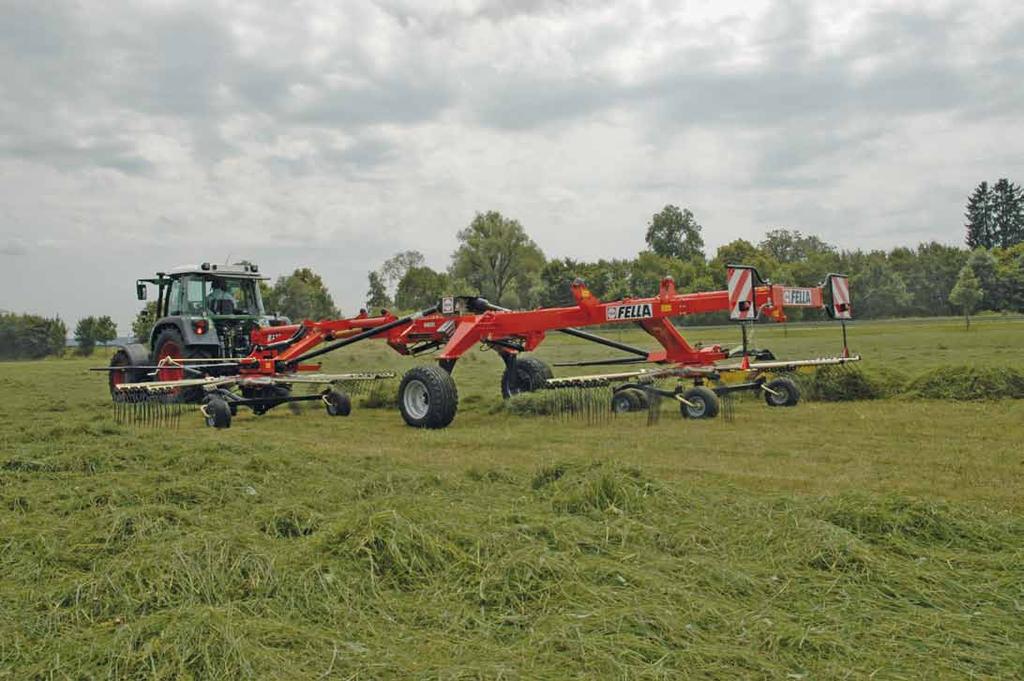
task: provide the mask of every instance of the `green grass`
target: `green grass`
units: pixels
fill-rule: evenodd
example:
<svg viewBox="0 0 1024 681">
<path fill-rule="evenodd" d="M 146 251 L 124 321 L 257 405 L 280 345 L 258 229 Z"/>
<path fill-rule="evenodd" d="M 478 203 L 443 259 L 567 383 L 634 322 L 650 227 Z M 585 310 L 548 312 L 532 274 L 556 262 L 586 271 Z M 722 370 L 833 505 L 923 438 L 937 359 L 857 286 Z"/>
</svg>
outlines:
<svg viewBox="0 0 1024 681">
<path fill-rule="evenodd" d="M 434 433 L 408 429 L 392 409 L 357 409 L 350 419 L 328 418 L 321 409 L 240 416 L 228 431 L 205 430 L 191 413 L 171 432 L 114 425 L 102 376 L 84 371 L 103 359 L 0 363 L 0 678 L 864 678 L 1008 678 L 1024 676 L 1024 402 L 908 399 L 802 404 L 796 409 L 771 410 L 753 400 L 738 400 L 734 421 L 689 422 L 668 414 L 652 428 L 637 414 L 597 426 L 510 415 L 499 407 L 497 357 L 475 351 L 455 370 L 463 406 L 452 428 Z M 1021 368 L 1021 320 L 979 320 L 967 334 L 958 320 L 864 323 L 851 327 L 851 346 L 865 355 L 867 371 L 898 370 L 911 377 L 951 364 Z M 837 349 L 838 328 L 758 329 L 757 344 L 788 358 Z M 328 370 L 406 368 L 413 364 L 377 344 L 331 357 Z M 606 356 L 606 352 L 557 335 L 537 353 L 548 359 Z M 697 329 L 693 339 L 735 341 L 734 328 Z"/>
</svg>

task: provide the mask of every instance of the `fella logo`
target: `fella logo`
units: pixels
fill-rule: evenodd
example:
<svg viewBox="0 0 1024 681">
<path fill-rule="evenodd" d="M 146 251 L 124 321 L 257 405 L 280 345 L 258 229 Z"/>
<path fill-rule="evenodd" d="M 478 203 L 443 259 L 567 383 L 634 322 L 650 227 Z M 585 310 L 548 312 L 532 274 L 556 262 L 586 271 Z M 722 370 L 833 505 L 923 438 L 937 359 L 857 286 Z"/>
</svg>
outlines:
<svg viewBox="0 0 1024 681">
<path fill-rule="evenodd" d="M 606 319 L 609 321 L 632 319 L 641 319 L 653 317 L 653 313 L 651 304 L 645 303 L 643 304 L 625 305 L 613 306 L 606 308 Z"/>
<path fill-rule="evenodd" d="M 783 292 L 783 302 L 785 305 L 800 306 L 812 306 L 811 290 L 804 288 L 786 288 Z"/>
</svg>

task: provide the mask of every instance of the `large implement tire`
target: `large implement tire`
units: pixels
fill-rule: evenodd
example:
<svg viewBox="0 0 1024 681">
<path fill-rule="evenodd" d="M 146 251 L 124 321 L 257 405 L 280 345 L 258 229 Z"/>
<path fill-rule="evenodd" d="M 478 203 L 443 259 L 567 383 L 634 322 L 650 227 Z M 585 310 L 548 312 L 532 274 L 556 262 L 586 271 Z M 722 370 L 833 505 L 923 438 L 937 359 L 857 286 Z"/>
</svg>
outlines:
<svg viewBox="0 0 1024 681">
<path fill-rule="evenodd" d="M 458 397 L 456 385 L 450 374 L 439 366 L 422 366 L 411 369 L 404 375 L 399 388 L 398 399 L 400 410 L 404 421 L 410 426 L 419 428 L 438 429 L 447 427 L 453 420 L 457 411 Z"/>
<path fill-rule="evenodd" d="M 691 404 L 680 403 L 680 407 L 683 418 L 699 419 L 704 418 L 713 418 L 719 414 L 720 402 L 715 392 L 704 386 L 695 386 L 683 392 L 683 398 Z"/>
<path fill-rule="evenodd" d="M 154 345 L 154 362 L 158 363 L 165 359 L 208 359 L 214 356 L 213 352 L 207 347 L 186 346 L 179 331 L 174 328 L 165 328 L 158 336 Z M 201 387 L 180 388 L 176 394 L 178 400 L 182 402 L 200 402 L 205 394 Z M 156 381 L 168 381 L 181 380 L 188 377 L 182 369 L 174 368 L 165 368 L 157 371 Z"/>
<path fill-rule="evenodd" d="M 507 399 L 512 396 L 521 393 L 534 391 L 544 386 L 547 380 L 554 376 L 549 365 L 538 358 L 517 356 L 511 367 L 507 365 L 501 379 L 501 389 L 503 398 Z"/>
<path fill-rule="evenodd" d="M 791 378 L 782 377 L 771 380 L 765 385 L 764 398 L 768 406 L 775 407 L 789 407 L 796 406 L 800 399 L 800 392 L 798 386 Z"/>
</svg>

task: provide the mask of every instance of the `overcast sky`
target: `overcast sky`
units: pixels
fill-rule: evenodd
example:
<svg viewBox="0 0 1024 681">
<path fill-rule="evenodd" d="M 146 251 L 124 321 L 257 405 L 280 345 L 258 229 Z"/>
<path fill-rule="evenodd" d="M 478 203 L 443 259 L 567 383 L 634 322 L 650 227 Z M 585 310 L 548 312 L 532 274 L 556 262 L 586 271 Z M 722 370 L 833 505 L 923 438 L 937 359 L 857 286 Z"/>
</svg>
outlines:
<svg viewBox="0 0 1024 681">
<path fill-rule="evenodd" d="M 979 181 L 1006 176 L 1024 183 L 1024 13 L 1017 2 L 609 2 L 558 0 L 377 1 L 151 2 L 0 0 L 0 309 L 58 314 L 70 322 L 88 314 L 112 314 L 125 332 L 136 309 L 134 279 L 177 264 L 250 258 L 273 276 L 307 265 L 322 273 L 341 309 L 351 313 L 365 296 L 367 271 L 398 250 L 419 249 L 435 269 L 447 267 L 457 232 L 479 211 L 495 209 L 518 219 L 549 257 L 631 257 L 642 248 L 646 220 L 668 202 L 691 208 L 703 226 L 709 252 L 735 238 L 757 239 L 769 227 L 800 229 L 847 248 L 879 248 L 931 239 L 960 244 L 964 198 Z"/>
</svg>

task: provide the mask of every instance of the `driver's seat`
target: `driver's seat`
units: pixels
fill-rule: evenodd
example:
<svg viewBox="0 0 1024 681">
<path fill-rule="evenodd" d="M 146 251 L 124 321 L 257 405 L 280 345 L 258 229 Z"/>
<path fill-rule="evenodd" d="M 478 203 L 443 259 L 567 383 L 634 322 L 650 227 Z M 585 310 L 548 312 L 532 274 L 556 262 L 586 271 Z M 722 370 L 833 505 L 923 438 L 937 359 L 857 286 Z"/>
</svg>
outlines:
<svg viewBox="0 0 1024 681">
<path fill-rule="evenodd" d="M 211 301 L 210 304 L 211 312 L 216 315 L 235 315 L 235 306 L 232 300 L 224 298 Z"/>
</svg>

